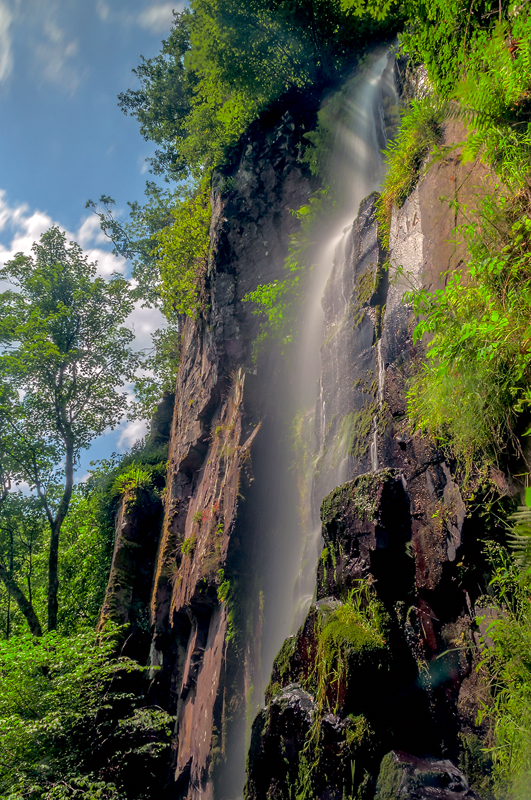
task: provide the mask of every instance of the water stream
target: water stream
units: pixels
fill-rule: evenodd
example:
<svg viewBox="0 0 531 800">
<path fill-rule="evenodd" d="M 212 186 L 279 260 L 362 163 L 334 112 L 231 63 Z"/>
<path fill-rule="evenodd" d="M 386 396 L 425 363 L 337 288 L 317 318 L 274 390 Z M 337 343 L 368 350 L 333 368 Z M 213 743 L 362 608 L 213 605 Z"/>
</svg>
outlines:
<svg viewBox="0 0 531 800">
<path fill-rule="evenodd" d="M 322 298 L 334 264 L 339 271 L 349 268 L 351 229 L 361 201 L 380 187 L 384 172 L 381 144 L 386 139 L 382 103 L 382 82 L 390 79 L 386 70 L 390 56 L 387 47 L 384 51 L 375 52 L 362 74 L 355 77 L 352 92 L 347 96 L 342 123 L 338 128 L 333 152 L 330 161 L 330 179 L 337 205 L 336 218 L 316 262 L 308 307 L 302 322 L 303 330 L 298 361 L 301 366 L 298 384 L 299 403 L 310 412 L 317 396 L 317 412 L 320 428 L 319 440 L 322 448 L 327 426 L 327 411 L 322 389 L 320 349 L 323 338 L 324 312 L 322 306 Z M 309 488 L 308 496 L 312 496 L 311 525 L 302 530 L 302 548 L 291 617 L 292 621 L 291 633 L 295 633 L 307 614 L 313 595 L 316 569 L 321 541 L 321 529 L 318 511 L 324 497 Z M 348 436 L 337 443 L 337 472 L 327 481 L 330 485 L 337 486 L 349 479 Z M 341 290 L 335 300 L 339 307 L 334 309 L 336 316 L 341 318 L 350 301 L 343 292 L 345 282 L 341 281 Z M 371 459 L 373 471 L 378 469 L 377 442 L 377 418 L 374 419 Z M 383 364 L 378 360 L 378 403 L 383 401 Z M 339 381 L 340 359 L 332 347 L 332 355 L 335 377 Z M 314 479 L 311 471 L 306 478 L 310 482 Z"/>
<path fill-rule="evenodd" d="M 258 545 L 259 579 L 263 608 L 260 643 L 253 643 L 261 652 L 259 673 L 253 676 L 252 708 L 248 708 L 248 722 L 262 704 L 274 659 L 286 637 L 295 632 L 305 616 L 312 600 L 318 556 L 321 541 L 318 508 L 323 497 L 312 497 L 312 476 L 315 463 L 317 442 L 323 440 L 327 424 L 327 411 L 322 391 L 320 350 L 323 337 L 324 316 L 322 297 L 333 266 L 344 268 L 349 252 L 349 234 L 361 200 L 380 186 L 384 168 L 381 151 L 385 136 L 382 120 L 382 82 L 387 79 L 385 72 L 390 57 L 387 47 L 374 52 L 360 73 L 352 79 L 349 91 L 344 92 L 345 102 L 330 158 L 329 182 L 336 204 L 333 219 L 320 244 L 311 277 L 306 306 L 302 315 L 299 351 L 293 361 L 297 366 L 290 375 L 286 369 L 273 389 L 275 398 L 271 413 L 264 422 L 261 440 L 253 457 L 255 484 L 251 517 L 247 522 Z M 244 766 L 240 751 L 243 726 L 234 735 L 229 760 L 232 774 L 219 796 L 234 798 L 242 795 Z M 338 469 L 330 479 L 334 487 L 348 479 L 347 442 L 339 442 L 340 454 Z M 302 483 L 292 466 L 301 448 L 309 454 L 308 467 Z M 293 442 L 293 417 L 302 420 Z M 345 310 L 349 299 L 343 295 L 339 300 Z M 317 437 L 314 430 L 316 418 L 321 429 Z"/>
</svg>

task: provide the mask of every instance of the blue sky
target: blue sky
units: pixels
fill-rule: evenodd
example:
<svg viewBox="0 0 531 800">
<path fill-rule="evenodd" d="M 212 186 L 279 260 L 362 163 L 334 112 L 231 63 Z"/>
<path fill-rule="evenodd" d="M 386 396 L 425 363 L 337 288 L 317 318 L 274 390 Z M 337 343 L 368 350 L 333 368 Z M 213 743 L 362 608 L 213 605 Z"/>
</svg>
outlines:
<svg viewBox="0 0 531 800">
<path fill-rule="evenodd" d="M 127 275 L 128 264 L 112 256 L 95 217 L 84 209 L 87 199 L 106 194 L 116 199 L 119 208 L 126 209 L 127 201 L 142 200 L 145 182 L 149 175 L 145 161 L 155 148 L 140 136 L 136 119 L 124 115 L 117 106 L 117 93 L 138 86 L 132 71 L 141 56 L 154 57 L 170 30 L 173 9 L 180 10 L 182 2 L 167 3 L 154 0 L 0 0 L 0 264 L 19 251 L 28 252 L 33 242 L 55 222 L 83 247 L 91 260 L 97 260 L 103 275 L 117 269 Z M 126 450 L 145 430 L 141 423 L 124 423 L 119 430 L 109 434 L 84 456 L 77 476 L 82 477 L 91 459 Z M 137 309 L 131 320 L 140 347 L 149 344 L 149 332 L 161 324 L 161 318 L 152 311 Z"/>
</svg>

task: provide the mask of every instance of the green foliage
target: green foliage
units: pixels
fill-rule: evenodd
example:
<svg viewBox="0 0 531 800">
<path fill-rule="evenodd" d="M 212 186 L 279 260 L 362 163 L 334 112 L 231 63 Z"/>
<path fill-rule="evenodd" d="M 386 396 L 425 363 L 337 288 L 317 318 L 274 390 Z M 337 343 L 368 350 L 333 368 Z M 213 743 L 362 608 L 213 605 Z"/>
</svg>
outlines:
<svg viewBox="0 0 531 800">
<path fill-rule="evenodd" d="M 531 649 L 531 608 L 529 600 L 529 574 L 523 581 L 519 566 L 503 547 L 491 544 L 489 550 L 493 573 L 491 584 L 497 606 L 485 631 L 486 644 L 482 652 L 482 660 L 478 669 L 489 690 L 490 697 L 481 710 L 478 720 L 490 723 L 494 741 L 488 751 L 493 760 L 494 768 L 495 795 L 500 798 L 509 796 L 517 800 L 523 800 L 528 796 L 531 777 L 531 667 L 529 656 Z"/>
<path fill-rule="evenodd" d="M 473 129 L 468 135 L 463 152 L 464 159 L 473 160 L 479 155 L 498 172 L 504 183 L 517 190 L 523 185 L 529 185 L 529 165 L 531 157 L 531 36 L 531 21 L 529 14 L 517 12 L 507 21 L 497 24 L 491 36 L 480 35 L 471 46 L 468 55 L 469 66 L 453 95 L 460 105 L 460 114 L 469 121 Z"/>
<path fill-rule="evenodd" d="M 109 521 L 113 520 L 119 504 L 125 492 L 141 488 L 160 495 L 165 486 L 166 479 L 168 444 L 158 444 L 148 436 L 146 440 L 140 440 L 125 454 L 121 456 L 114 453 L 109 459 L 91 463 L 91 474 L 87 482 L 88 491 L 96 493 L 101 504 L 102 512 Z"/>
<path fill-rule="evenodd" d="M 135 493 L 140 489 L 149 489 L 152 485 L 152 478 L 151 471 L 145 467 L 135 464 L 131 464 L 126 470 L 118 475 L 115 479 L 112 486 L 112 492 L 121 497 L 127 493 Z"/>
<path fill-rule="evenodd" d="M 219 583 L 217 593 L 218 600 L 220 603 L 229 601 L 230 596 L 231 584 L 228 578 L 225 578 L 225 574 L 223 569 L 218 569 L 218 577 Z"/>
<path fill-rule="evenodd" d="M 209 180 L 204 178 L 196 194 L 176 202 L 171 210 L 172 224 L 164 228 L 156 234 L 158 249 L 162 304 L 166 315 L 170 318 L 174 315 L 194 315 L 198 309 L 200 282 L 206 268 L 209 248 L 210 204 L 209 196 L 210 192 Z"/>
<path fill-rule="evenodd" d="M 9 491 L 12 481 L 26 481 L 38 497 L 49 527 L 50 536 L 48 578 L 48 629 L 54 629 L 57 624 L 58 562 L 60 531 L 69 509 L 73 489 L 74 467 L 81 451 L 89 446 L 92 440 L 119 422 L 127 406 L 126 393 L 119 390 L 124 381 L 133 377 L 139 360 L 129 347 L 134 334 L 122 325 L 134 306 L 128 283 L 115 273 L 109 282 L 96 275 L 96 264 L 89 263 L 76 243 L 66 244 L 66 235 L 53 226 L 33 246 L 33 256 L 18 254 L 0 270 L 0 278 L 14 285 L 14 290 L 6 290 L 0 296 L 0 457 L 4 494 Z M 20 587 L 9 586 L 3 574 L 2 579 L 26 615 L 31 629 L 38 632 L 31 606 Z"/>
<path fill-rule="evenodd" d="M 141 707 L 132 690 L 143 669 L 127 658 L 114 656 L 117 628 L 102 633 L 85 630 L 72 637 L 64 637 L 53 631 L 39 638 L 23 635 L 0 643 L 0 792 L 3 798 L 40 800 L 63 797 L 144 798 L 160 783 L 169 746 L 172 718 L 160 709 Z"/>
<path fill-rule="evenodd" d="M 458 272 L 450 275 L 445 288 L 432 293 L 422 289 L 411 292 L 408 296 L 421 319 L 415 331 L 415 341 L 428 336 L 427 360 L 409 392 L 409 413 L 414 423 L 443 443 L 450 443 L 453 449 L 468 466 L 483 453 L 491 457 L 504 450 L 517 431 L 520 419 L 526 417 L 531 399 L 529 384 L 531 373 L 531 331 L 529 325 L 531 304 L 531 222 L 519 201 L 506 202 L 502 199 L 500 208 L 490 197 L 481 204 L 481 224 L 475 221 L 463 227 L 470 254 L 466 281 Z"/>
<path fill-rule="evenodd" d="M 133 259 L 133 276 L 138 282 L 137 293 L 149 302 L 161 303 L 168 318 L 198 313 L 200 284 L 207 257 L 210 216 L 209 187 L 212 169 L 226 161 L 247 127 L 268 106 L 291 87 L 329 86 L 354 64 L 369 42 L 389 35 L 397 29 L 398 17 L 392 12 L 384 19 L 360 6 L 354 14 L 349 4 L 335 0 L 219 0 L 192 0 L 189 8 L 175 15 L 169 38 L 163 41 L 160 54 L 150 60 L 143 57 L 135 72 L 141 88 L 122 93 L 118 100 L 123 111 L 138 118 L 142 135 L 160 146 L 151 162 L 154 172 L 182 182 L 173 192 L 163 192 L 152 183 L 147 183 L 147 205 L 130 204 L 130 221 L 123 223 L 112 218 L 113 199 L 102 195 L 99 211 L 93 200 L 87 204 L 99 215 L 103 231 L 113 240 L 116 252 Z M 268 298 L 256 298 L 260 306 L 270 306 Z"/>
<path fill-rule="evenodd" d="M 328 709 L 336 714 L 341 690 L 358 666 L 376 653 L 378 658 L 386 648 L 385 636 L 386 616 L 384 609 L 367 583 L 361 580 L 358 586 L 350 591 L 345 601 L 320 621 L 317 649 L 315 673 L 311 680 L 316 682 L 316 700 L 319 717 Z"/>
<path fill-rule="evenodd" d="M 63 458 L 68 446 L 72 446 L 74 457 L 96 437 L 109 427 L 114 427 L 123 415 L 126 405 L 126 395 L 115 388 L 133 376 L 137 361 L 129 346 L 134 334 L 122 325 L 134 307 L 127 281 L 115 273 L 109 282 L 96 275 L 96 264 L 89 263 L 76 243 L 67 244 L 65 234 L 52 226 L 32 248 L 34 256 L 18 255 L 0 270 L 0 277 L 14 285 L 14 290 L 4 291 L 0 296 L 0 336 L 2 347 L 0 366 L 5 387 L 2 393 L 2 409 L 5 427 L 12 431 L 17 423 L 26 431 L 24 440 L 40 442 L 40 452 Z M 18 457 L 13 459 L 22 478 L 34 485 L 36 477 L 34 469 L 19 451 Z M 12 391 L 24 392 L 23 400 L 15 398 Z"/>
<path fill-rule="evenodd" d="M 288 254 L 284 266 L 287 276 L 283 281 L 276 280 L 268 284 L 259 285 L 256 290 L 248 293 L 242 300 L 253 302 L 256 306 L 256 313 L 262 316 L 261 332 L 255 345 L 256 355 L 268 337 L 278 340 L 283 348 L 292 341 L 296 331 L 298 311 L 307 288 L 313 267 L 313 259 L 316 255 L 315 247 L 317 239 L 317 221 L 322 224 L 333 207 L 326 188 L 314 193 L 307 204 L 293 212 L 301 224 L 300 230 L 291 236 Z"/>
<path fill-rule="evenodd" d="M 184 540 L 181 545 L 181 552 L 184 557 L 186 555 L 192 558 L 196 548 L 197 544 L 197 538 L 195 533 Z"/>
<path fill-rule="evenodd" d="M 433 97 L 429 96 L 422 100 L 414 99 L 411 105 L 403 116 L 397 137 L 388 145 L 385 155 L 387 170 L 381 194 L 377 201 L 377 215 L 379 226 L 379 232 L 386 246 L 388 246 L 392 207 L 401 207 L 417 183 L 424 160 L 441 143 L 444 106 Z"/>
<path fill-rule="evenodd" d="M 321 744 L 320 737 L 323 718 L 327 713 L 340 714 L 339 704 L 344 701 L 346 686 L 356 683 L 358 669 L 379 670 L 387 659 L 386 631 L 388 624 L 387 615 L 368 582 L 360 580 L 357 586 L 349 592 L 344 602 L 333 608 L 321 608 L 316 623 L 317 645 L 314 667 L 305 684 L 314 697 L 316 706 L 313 716 L 312 725 L 299 758 L 297 780 L 290 797 L 295 797 L 299 800 L 311 800 L 315 795 L 315 780 L 322 780 L 326 775 L 326 753 Z M 351 768 L 343 788 L 345 797 L 363 797 L 363 776 L 357 777 L 354 761 L 357 750 L 366 763 L 373 733 L 364 716 L 349 715 L 346 719 L 344 757 L 350 761 Z M 289 653 L 292 646 L 289 639 L 280 657 L 289 663 Z M 282 675 L 283 670 L 282 660 L 275 665 Z"/>
<path fill-rule="evenodd" d="M 445 97 L 451 96 L 457 79 L 465 72 L 471 73 L 474 69 L 473 56 L 475 50 L 485 45 L 498 21 L 507 20 L 510 4 L 508 0 L 437 0 L 420 0 L 420 2 L 406 2 L 406 14 L 409 24 L 401 35 L 401 41 L 407 52 L 418 62 L 422 62 L 427 68 L 429 78 L 438 93 Z"/>
<path fill-rule="evenodd" d="M 128 419 L 139 419 L 151 421 L 164 394 L 174 394 L 181 351 L 181 333 L 178 321 L 169 318 L 167 327 L 158 329 L 151 334 L 152 348 L 142 353 L 142 367 L 149 373 L 136 378 L 133 383 L 135 395 L 135 399 L 131 404 L 128 414 Z"/>
</svg>

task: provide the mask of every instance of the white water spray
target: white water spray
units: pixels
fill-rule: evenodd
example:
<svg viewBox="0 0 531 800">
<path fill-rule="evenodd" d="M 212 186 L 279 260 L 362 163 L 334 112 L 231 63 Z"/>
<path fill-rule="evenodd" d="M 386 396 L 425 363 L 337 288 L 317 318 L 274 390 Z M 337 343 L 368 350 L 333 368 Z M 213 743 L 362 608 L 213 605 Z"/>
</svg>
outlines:
<svg viewBox="0 0 531 800">
<path fill-rule="evenodd" d="M 362 200 L 380 187 L 385 172 L 380 144 L 385 137 L 381 99 L 381 86 L 389 59 L 388 50 L 375 55 L 364 73 L 356 79 L 352 93 L 348 99 L 344 122 L 338 131 L 332 161 L 332 182 L 340 199 L 337 221 L 323 245 L 314 270 L 311 298 L 303 322 L 303 334 L 301 338 L 299 394 L 302 405 L 318 385 L 318 413 L 320 417 L 320 435 L 319 450 L 323 449 L 326 431 L 326 405 L 324 401 L 319 350 L 323 335 L 324 316 L 322 297 L 334 265 L 342 273 L 350 268 L 350 241 L 352 226 Z M 319 519 L 314 519 L 310 529 L 303 530 L 302 551 L 296 584 L 291 633 L 295 632 L 305 617 L 312 600 L 317 562 L 321 543 L 321 528 Z M 349 478 L 348 433 L 344 433 L 343 440 L 338 442 L 339 461 L 333 483 L 339 485 Z M 377 435 L 378 418 L 375 414 L 370 449 L 372 471 L 378 470 Z M 344 290 L 346 282 L 339 277 L 340 292 L 335 300 L 343 307 L 333 309 L 337 318 L 341 318 L 349 302 Z M 378 342 L 378 403 L 380 408 L 383 401 L 384 366 L 381 356 L 381 348 Z M 332 352 L 333 380 L 338 380 L 340 367 L 339 355 Z M 318 506 L 324 497 L 314 497 L 314 503 Z"/>
<path fill-rule="evenodd" d="M 277 408 L 271 415 L 270 430 L 275 435 L 275 421 L 285 424 L 287 387 L 296 384 L 295 407 L 302 422 L 299 432 L 304 450 L 317 458 L 325 440 L 328 426 L 332 424 L 332 411 L 327 409 L 321 374 L 320 350 L 323 338 L 324 320 L 322 298 L 333 267 L 346 275 L 350 267 L 351 253 L 351 229 L 361 201 L 380 186 L 384 171 L 381 149 L 383 142 L 381 95 L 382 83 L 389 56 L 387 48 L 373 54 L 369 62 L 353 81 L 350 95 L 346 96 L 343 123 L 339 125 L 330 159 L 329 181 L 336 201 L 337 213 L 319 248 L 310 280 L 307 303 L 302 315 L 299 340 L 301 344 L 294 362 L 298 365 L 294 375 L 286 375 L 275 388 Z M 316 569 L 321 543 L 321 527 L 315 511 L 323 498 L 312 493 L 312 478 L 315 462 L 309 466 L 306 486 L 302 488 L 280 468 L 279 459 L 284 459 L 284 465 L 293 463 L 293 447 L 283 439 L 278 446 L 267 449 L 269 443 L 264 442 L 264 460 L 255 467 L 256 484 L 262 486 L 252 522 L 255 536 L 263 542 L 260 582 L 263 589 L 264 609 L 261 643 L 262 676 L 255 676 L 254 699 L 262 706 L 274 659 L 287 635 L 295 632 L 305 617 L 313 597 Z M 337 441 L 338 465 L 330 480 L 335 486 L 349 479 L 348 435 L 343 432 L 341 441 Z M 243 763 L 234 766 L 234 777 L 229 793 L 232 798 L 241 794 Z M 348 292 L 341 290 L 337 297 L 337 317 L 349 307 Z M 339 380 L 342 368 L 340 353 L 332 353 L 334 380 Z M 379 361 L 378 376 L 379 382 L 378 397 L 383 396 L 383 370 Z M 243 724 L 237 739 L 243 738 Z M 306 507 L 301 509 L 301 496 Z M 255 709 L 247 709 L 254 716 Z"/>
</svg>

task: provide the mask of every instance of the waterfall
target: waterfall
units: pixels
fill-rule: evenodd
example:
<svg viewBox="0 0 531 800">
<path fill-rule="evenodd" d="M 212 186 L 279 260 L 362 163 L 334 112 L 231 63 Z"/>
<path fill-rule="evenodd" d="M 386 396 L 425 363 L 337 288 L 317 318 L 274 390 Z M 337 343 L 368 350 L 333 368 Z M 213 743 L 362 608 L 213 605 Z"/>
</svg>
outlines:
<svg viewBox="0 0 531 800">
<path fill-rule="evenodd" d="M 317 456 L 324 448 L 326 428 L 326 402 L 323 395 L 323 380 L 319 353 L 323 336 L 324 311 L 322 305 L 323 294 L 334 267 L 339 288 L 334 297 L 334 315 L 340 325 L 348 306 L 345 273 L 351 269 L 352 255 L 352 224 L 362 200 L 380 187 L 384 171 L 381 145 L 386 143 L 386 133 L 384 121 L 382 84 L 389 81 L 387 68 L 390 58 L 388 49 L 373 54 L 361 77 L 357 76 L 352 92 L 347 98 L 343 125 L 338 129 L 334 150 L 331 156 L 331 183 L 338 198 L 337 218 L 327 240 L 323 242 L 314 272 L 310 303 L 302 322 L 303 330 L 298 361 L 301 365 L 299 380 L 299 396 L 301 405 L 318 388 L 316 417 L 320 422 L 317 431 Z M 313 594 L 316 567 L 321 543 L 319 507 L 327 491 L 309 491 L 312 496 L 312 525 L 302 532 L 302 547 L 295 594 L 291 633 L 295 633 L 307 613 Z M 349 479 L 348 431 L 344 430 L 337 443 L 337 466 L 333 474 L 328 476 L 327 484 L 330 489 Z M 378 417 L 373 420 L 372 439 L 370 449 L 372 470 L 378 469 L 377 441 Z M 383 401 L 384 364 L 380 356 L 380 343 L 378 343 L 378 404 L 380 408 Z M 332 347 L 333 381 L 340 379 L 340 354 Z M 307 479 L 313 482 L 313 473 Z"/>
<path fill-rule="evenodd" d="M 341 276 L 348 271 L 352 253 L 351 227 L 361 201 L 380 186 L 384 168 L 381 151 L 386 138 L 383 127 L 382 90 L 390 50 L 383 48 L 372 54 L 352 81 L 351 91 L 345 93 L 345 106 L 330 157 L 329 181 L 336 203 L 333 222 L 319 246 L 310 279 L 307 300 L 300 319 L 299 347 L 292 362 L 296 365 L 291 372 L 283 368 L 273 390 L 275 394 L 253 454 L 254 485 L 247 504 L 251 510 L 245 522 L 255 540 L 261 602 L 261 641 L 253 646 L 260 649 L 260 673 L 249 677 L 254 708 L 247 708 L 247 739 L 250 721 L 263 701 L 274 659 L 286 638 L 295 631 L 304 618 L 312 600 L 321 539 L 318 509 L 324 496 L 312 486 L 315 465 L 331 422 L 322 383 L 320 354 L 324 325 L 323 295 L 333 269 Z M 233 728 L 231 753 L 227 755 L 232 774 L 225 779 L 219 797 L 241 797 L 244 775 L 241 742 L 244 737 L 245 720 Z M 329 478 L 332 488 L 348 479 L 348 436 L 337 442 L 338 467 Z M 297 479 L 292 466 L 302 451 L 308 460 L 305 480 Z M 349 305 L 348 291 L 339 294 L 335 311 L 339 317 Z M 341 370 L 341 355 L 337 352 L 333 367 L 339 377 Z M 294 435 L 294 417 L 298 422 Z"/>
</svg>

